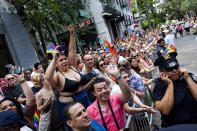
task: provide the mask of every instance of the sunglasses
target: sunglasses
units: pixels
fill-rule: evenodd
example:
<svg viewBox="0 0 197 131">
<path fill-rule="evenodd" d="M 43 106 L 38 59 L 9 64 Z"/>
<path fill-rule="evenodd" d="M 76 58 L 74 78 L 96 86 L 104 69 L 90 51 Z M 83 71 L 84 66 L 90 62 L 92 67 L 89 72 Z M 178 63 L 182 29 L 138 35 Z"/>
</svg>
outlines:
<svg viewBox="0 0 197 131">
<path fill-rule="evenodd" d="M 7 106 L 12 107 L 16 106 L 12 103 L 8 104 L 10 105 L 6 105 L 1 108 L 2 111 L 4 111 L 9 107 Z"/>
<path fill-rule="evenodd" d="M 142 52 L 140 53 L 145 54 L 147 52 Z"/>
<path fill-rule="evenodd" d="M 104 67 L 104 64 L 100 64 L 99 66 Z"/>
<path fill-rule="evenodd" d="M 13 78 L 9 78 L 6 80 L 10 81 L 12 79 L 13 80 L 15 78 L 11 77 Z"/>
<path fill-rule="evenodd" d="M 172 72 L 175 68 L 177 70 L 179 67 L 177 64 L 176 66 L 165 69 L 167 72 Z"/>
<path fill-rule="evenodd" d="M 137 55 L 136 55 L 132 57 L 134 57 L 135 58 L 139 56 Z"/>
</svg>

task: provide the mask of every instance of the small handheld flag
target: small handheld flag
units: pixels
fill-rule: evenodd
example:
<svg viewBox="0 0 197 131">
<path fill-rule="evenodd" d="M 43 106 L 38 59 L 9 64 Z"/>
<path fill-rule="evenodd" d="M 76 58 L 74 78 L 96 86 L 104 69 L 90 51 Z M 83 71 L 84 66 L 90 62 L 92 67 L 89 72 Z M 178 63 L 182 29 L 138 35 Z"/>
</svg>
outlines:
<svg viewBox="0 0 197 131">
<path fill-rule="evenodd" d="M 37 109 L 34 114 L 34 125 L 38 130 L 40 118 L 40 113 Z"/>
<path fill-rule="evenodd" d="M 120 42 L 120 46 L 121 46 L 126 43 L 122 40 Z"/>
<path fill-rule="evenodd" d="M 105 48 L 106 52 L 111 53 L 112 56 L 116 58 L 118 58 L 118 54 L 117 53 L 105 39 L 105 43 L 103 44 L 105 44 Z"/>
<path fill-rule="evenodd" d="M 175 52 L 175 49 L 173 45 L 171 43 L 166 49 L 163 54 L 167 54 L 173 52 Z"/>
<path fill-rule="evenodd" d="M 55 51 L 55 46 L 49 46 L 51 47 L 47 48 L 46 53 L 53 53 L 54 49 Z"/>
</svg>

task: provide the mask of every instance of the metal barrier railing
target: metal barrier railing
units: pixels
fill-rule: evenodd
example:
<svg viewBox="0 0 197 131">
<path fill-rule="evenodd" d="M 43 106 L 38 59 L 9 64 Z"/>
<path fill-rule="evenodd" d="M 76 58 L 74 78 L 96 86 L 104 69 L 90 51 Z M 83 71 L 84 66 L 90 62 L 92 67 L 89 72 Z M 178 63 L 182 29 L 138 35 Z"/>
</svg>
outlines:
<svg viewBox="0 0 197 131">
<path fill-rule="evenodd" d="M 129 128 L 130 131 L 152 131 L 151 127 L 152 123 L 152 113 L 144 112 L 140 112 L 142 113 L 138 113 L 130 114 L 128 117 L 127 122 L 125 128 Z M 150 89 L 148 88 L 146 88 L 145 93 L 146 91 L 145 95 L 146 94 L 143 100 L 143 103 L 148 106 L 153 107 L 153 104 L 151 96 Z M 135 102 L 132 107 L 136 107 L 136 106 Z"/>
<path fill-rule="evenodd" d="M 142 112 L 144 113 L 139 113 L 129 114 L 127 120 L 125 128 L 129 128 L 130 131 L 152 131 L 152 122 L 153 116 L 152 118 L 152 113 L 146 112 Z M 147 87 L 146 86 L 145 95 L 145 96 L 143 100 L 142 100 L 144 104 L 148 106 L 153 107 L 153 103 L 151 95 L 151 90 Z M 157 67 L 151 74 L 153 79 L 159 76 L 159 71 Z M 154 54 L 149 57 L 153 62 L 154 63 L 155 59 L 156 61 L 157 55 Z M 135 102 L 132 107 L 136 107 L 136 106 Z M 154 86 L 153 84 L 152 86 Z"/>
</svg>

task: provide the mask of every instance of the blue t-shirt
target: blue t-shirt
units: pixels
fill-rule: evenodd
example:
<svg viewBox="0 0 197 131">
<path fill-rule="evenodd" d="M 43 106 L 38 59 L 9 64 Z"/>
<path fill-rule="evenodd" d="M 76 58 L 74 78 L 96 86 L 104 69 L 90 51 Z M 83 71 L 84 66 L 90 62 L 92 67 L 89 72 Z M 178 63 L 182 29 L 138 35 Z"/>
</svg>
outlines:
<svg viewBox="0 0 197 131">
<path fill-rule="evenodd" d="M 90 131 L 96 131 L 94 130 L 99 131 L 107 131 L 104 127 L 95 120 L 91 120 L 91 126 L 89 130 Z"/>
</svg>

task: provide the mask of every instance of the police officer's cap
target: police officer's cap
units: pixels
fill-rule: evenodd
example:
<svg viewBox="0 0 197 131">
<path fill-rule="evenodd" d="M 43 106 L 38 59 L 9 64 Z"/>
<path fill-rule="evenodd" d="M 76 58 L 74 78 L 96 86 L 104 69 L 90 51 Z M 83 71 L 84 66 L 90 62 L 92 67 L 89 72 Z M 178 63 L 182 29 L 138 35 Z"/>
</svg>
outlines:
<svg viewBox="0 0 197 131">
<path fill-rule="evenodd" d="M 179 64 L 176 58 L 177 54 L 176 52 L 172 52 L 172 53 L 162 55 L 161 57 L 157 58 L 154 64 L 154 66 L 159 66 L 160 71 L 162 69 L 167 69 L 177 66 L 179 66 Z"/>
</svg>

